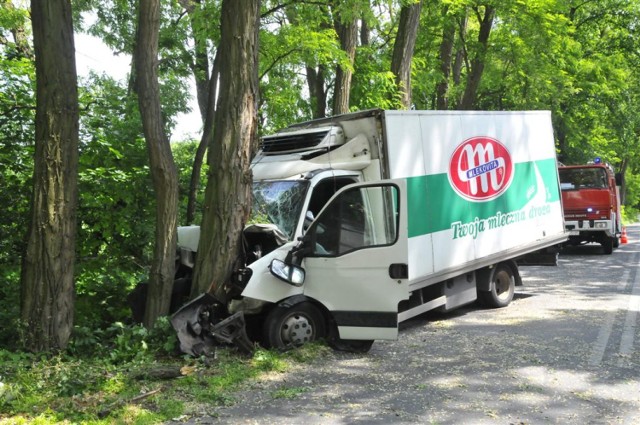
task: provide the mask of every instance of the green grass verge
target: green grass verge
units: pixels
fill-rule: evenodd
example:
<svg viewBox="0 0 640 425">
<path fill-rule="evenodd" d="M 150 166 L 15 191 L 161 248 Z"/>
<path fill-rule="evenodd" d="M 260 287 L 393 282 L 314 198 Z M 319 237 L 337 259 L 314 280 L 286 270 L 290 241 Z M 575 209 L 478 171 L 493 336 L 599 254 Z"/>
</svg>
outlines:
<svg viewBox="0 0 640 425">
<path fill-rule="evenodd" d="M 330 349 L 322 343 L 314 343 L 286 353 L 259 349 L 250 357 L 242 356 L 230 349 L 218 349 L 216 359 L 145 355 L 115 364 L 106 352 L 106 358 L 82 358 L 62 355 L 49 357 L 0 350 L 0 425 L 17 424 L 111 424 L 116 423 L 141 425 L 158 423 L 186 415 L 211 413 L 212 407 L 230 405 L 235 402 L 234 393 L 250 382 L 268 373 L 284 373 L 296 364 L 312 361 L 326 354 Z M 272 396 L 276 398 L 290 398 L 305 390 L 290 388 L 277 390 Z"/>
</svg>

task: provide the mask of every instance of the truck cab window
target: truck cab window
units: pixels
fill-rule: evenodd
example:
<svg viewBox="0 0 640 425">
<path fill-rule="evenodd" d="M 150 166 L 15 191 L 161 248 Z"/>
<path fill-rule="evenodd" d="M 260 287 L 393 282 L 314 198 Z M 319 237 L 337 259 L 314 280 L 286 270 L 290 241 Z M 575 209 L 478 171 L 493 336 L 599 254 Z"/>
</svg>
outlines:
<svg viewBox="0 0 640 425">
<path fill-rule="evenodd" d="M 395 242 L 397 234 L 397 189 L 393 186 L 378 186 L 355 188 L 344 192 L 329 205 L 318 218 L 311 234 L 314 256 L 338 256 L 360 249 L 377 246 L 389 245 Z"/>
<path fill-rule="evenodd" d="M 353 177 L 337 177 L 325 179 L 320 182 L 313 188 L 313 192 L 310 199 L 307 212 L 309 211 L 316 217 L 332 196 L 343 187 L 350 184 L 356 183 L 358 181 Z"/>
<path fill-rule="evenodd" d="M 577 168 L 575 169 L 563 169 L 559 172 L 561 187 L 562 190 L 593 189 L 607 189 L 607 177 L 604 170 L 600 168 Z"/>
</svg>

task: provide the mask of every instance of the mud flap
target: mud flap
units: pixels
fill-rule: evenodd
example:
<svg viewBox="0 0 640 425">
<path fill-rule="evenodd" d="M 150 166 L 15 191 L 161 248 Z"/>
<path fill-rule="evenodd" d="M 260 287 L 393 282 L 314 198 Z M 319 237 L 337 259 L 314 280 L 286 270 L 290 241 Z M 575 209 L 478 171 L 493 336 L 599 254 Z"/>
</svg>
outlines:
<svg viewBox="0 0 640 425">
<path fill-rule="evenodd" d="M 233 345 L 243 352 L 249 354 L 253 352 L 253 344 L 247 337 L 243 312 L 239 312 L 227 317 L 225 306 L 210 294 L 204 293 L 180 308 L 171 318 L 171 323 L 177 334 L 180 344 L 180 350 L 184 353 L 198 357 L 202 355 L 211 356 L 215 353 L 215 347 L 221 345 Z"/>
</svg>

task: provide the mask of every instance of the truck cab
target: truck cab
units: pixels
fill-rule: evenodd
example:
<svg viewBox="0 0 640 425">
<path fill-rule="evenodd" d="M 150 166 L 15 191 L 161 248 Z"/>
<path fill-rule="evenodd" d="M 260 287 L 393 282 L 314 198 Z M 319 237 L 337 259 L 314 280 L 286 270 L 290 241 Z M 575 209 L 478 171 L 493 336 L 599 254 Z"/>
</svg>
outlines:
<svg viewBox="0 0 640 425">
<path fill-rule="evenodd" d="M 597 243 L 601 245 L 605 254 L 611 254 L 614 248 L 618 247 L 622 229 L 619 192 L 617 184 L 621 177 L 615 174 L 611 165 L 598 162 L 591 164 L 585 165 L 559 166 L 559 174 L 565 222 L 565 227 L 569 233 L 568 245 L 575 245 L 590 243 Z"/>
</svg>

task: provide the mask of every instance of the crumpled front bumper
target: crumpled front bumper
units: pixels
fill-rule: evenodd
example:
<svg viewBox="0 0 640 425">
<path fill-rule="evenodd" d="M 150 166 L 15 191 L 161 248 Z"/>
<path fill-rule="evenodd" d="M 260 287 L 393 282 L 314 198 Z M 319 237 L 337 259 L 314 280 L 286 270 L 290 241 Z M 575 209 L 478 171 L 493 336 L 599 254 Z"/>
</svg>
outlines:
<svg viewBox="0 0 640 425">
<path fill-rule="evenodd" d="M 180 348 L 183 353 L 198 357 L 203 355 L 208 356 L 213 355 L 216 346 L 225 345 L 233 345 L 243 352 L 249 354 L 253 352 L 254 346 L 247 336 L 243 311 L 230 315 L 226 314 L 226 307 L 211 294 L 205 293 L 197 297 L 180 308 L 171 318 L 171 323 L 177 334 L 180 344 Z"/>
</svg>

